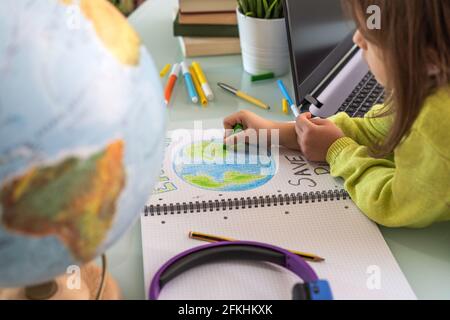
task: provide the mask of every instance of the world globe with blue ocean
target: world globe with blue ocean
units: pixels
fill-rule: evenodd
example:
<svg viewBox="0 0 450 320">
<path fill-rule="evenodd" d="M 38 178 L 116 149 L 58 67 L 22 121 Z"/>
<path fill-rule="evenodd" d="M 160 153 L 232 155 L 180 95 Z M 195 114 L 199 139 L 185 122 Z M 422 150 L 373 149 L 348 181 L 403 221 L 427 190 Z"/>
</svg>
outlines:
<svg viewBox="0 0 450 320">
<path fill-rule="evenodd" d="M 166 116 L 159 76 L 152 59 L 137 35 L 120 12 L 106 0 L 1 0 L 0 6 L 0 286 L 5 288 L 39 284 L 65 273 L 68 267 L 89 262 L 110 247 L 137 219 L 153 189 L 153 184 L 158 176 L 164 148 L 165 124 Z"/>
</svg>

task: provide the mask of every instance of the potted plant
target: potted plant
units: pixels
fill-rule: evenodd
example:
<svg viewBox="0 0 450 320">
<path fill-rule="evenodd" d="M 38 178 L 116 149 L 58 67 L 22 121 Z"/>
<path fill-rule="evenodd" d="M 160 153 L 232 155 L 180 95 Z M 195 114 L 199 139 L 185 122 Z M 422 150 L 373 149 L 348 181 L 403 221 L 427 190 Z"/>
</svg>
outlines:
<svg viewBox="0 0 450 320">
<path fill-rule="evenodd" d="M 249 73 L 254 75 L 272 72 L 277 76 L 281 76 L 289 71 L 289 53 L 286 28 L 283 10 L 282 0 L 238 0 L 237 15 L 244 70 Z"/>
<path fill-rule="evenodd" d="M 145 0 L 108 0 L 117 7 L 125 16 L 129 16 L 133 11 L 137 9 L 137 7 L 141 5 Z"/>
</svg>

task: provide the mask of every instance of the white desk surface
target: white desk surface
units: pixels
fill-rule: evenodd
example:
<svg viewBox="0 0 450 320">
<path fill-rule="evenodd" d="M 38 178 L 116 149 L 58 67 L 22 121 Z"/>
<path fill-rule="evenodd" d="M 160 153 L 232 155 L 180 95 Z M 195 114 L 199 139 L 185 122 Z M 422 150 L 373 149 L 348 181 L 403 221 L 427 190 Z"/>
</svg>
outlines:
<svg viewBox="0 0 450 320">
<path fill-rule="evenodd" d="M 269 103 L 275 109 L 269 112 L 253 107 L 213 86 L 216 97 L 215 102 L 203 109 L 190 103 L 184 87 L 180 82 L 176 89 L 173 104 L 169 109 L 169 129 L 184 128 L 193 128 L 194 120 L 202 120 L 203 128 L 214 128 L 221 127 L 223 117 L 242 109 L 249 109 L 263 116 L 280 121 L 291 121 L 292 117 L 282 114 L 280 104 L 281 96 L 273 80 L 252 84 L 249 76 L 242 69 L 240 56 L 227 56 L 225 57 L 213 57 L 197 59 L 201 64 L 211 84 L 222 81 L 239 88 Z M 383 235 L 402 269 L 419 299 L 450 299 L 450 223 L 442 223 L 422 230 L 394 229 L 381 228 Z M 183 59 L 177 39 L 172 36 L 172 17 L 177 0 L 147 0 L 130 18 L 131 23 L 135 28 L 151 54 L 158 68 L 162 68 L 165 64 L 177 62 Z M 123 237 L 107 252 L 109 260 L 109 269 L 121 287 L 125 299 L 145 299 L 143 275 L 141 237 L 139 220 L 137 221 Z M 293 86 L 289 74 L 283 78 L 288 85 Z"/>
</svg>

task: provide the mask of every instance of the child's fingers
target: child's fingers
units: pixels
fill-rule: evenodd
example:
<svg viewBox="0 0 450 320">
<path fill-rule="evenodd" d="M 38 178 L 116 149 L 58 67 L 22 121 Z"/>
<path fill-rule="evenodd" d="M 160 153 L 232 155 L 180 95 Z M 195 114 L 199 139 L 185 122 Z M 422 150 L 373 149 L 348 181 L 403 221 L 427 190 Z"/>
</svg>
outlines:
<svg viewBox="0 0 450 320">
<path fill-rule="evenodd" d="M 307 129 L 312 127 L 313 125 L 313 124 L 310 119 L 312 118 L 311 113 L 302 113 L 296 120 L 296 127 L 302 132 L 303 132 Z"/>
<path fill-rule="evenodd" d="M 251 129 L 246 129 L 248 130 L 245 130 L 229 136 L 224 139 L 224 143 L 227 145 L 231 145 L 232 146 L 237 144 L 238 143 L 246 143 L 253 142 L 252 140 L 256 140 L 254 142 L 257 143 L 257 134 L 255 134 L 255 131 Z"/>
<path fill-rule="evenodd" d="M 223 120 L 223 124 L 225 129 L 232 129 L 236 124 L 240 124 L 244 125 L 245 128 L 247 126 L 246 125 L 249 121 L 253 115 L 250 112 L 242 110 L 242 111 L 233 114 L 227 117 Z"/>
<path fill-rule="evenodd" d="M 233 135 L 234 131 L 233 129 L 225 129 L 223 138 L 225 142 L 225 139 Z"/>
<path fill-rule="evenodd" d="M 236 114 L 234 114 L 227 117 L 223 120 L 223 125 L 225 129 L 233 129 L 233 127 L 237 124 L 238 116 L 237 118 Z"/>
<path fill-rule="evenodd" d="M 313 118 L 309 120 L 311 121 L 311 122 L 316 125 L 325 125 L 331 122 L 329 121 L 331 120 L 319 118 Z"/>
<path fill-rule="evenodd" d="M 242 121 L 240 113 L 236 113 L 229 116 L 224 119 L 223 124 L 225 130 L 224 135 L 224 139 L 225 139 L 231 135 L 233 134 L 233 129 L 236 124 L 241 123 L 242 123 Z"/>
<path fill-rule="evenodd" d="M 228 145 L 232 145 L 230 146 L 237 144 L 238 141 L 245 141 L 247 132 L 245 131 L 238 132 L 240 133 L 230 135 L 224 139 L 224 144 Z"/>
<path fill-rule="evenodd" d="M 242 114 L 238 112 L 239 113 L 235 113 L 225 118 L 224 117 L 223 124 L 225 129 L 233 129 L 234 126 L 239 123 L 243 123 Z"/>
</svg>

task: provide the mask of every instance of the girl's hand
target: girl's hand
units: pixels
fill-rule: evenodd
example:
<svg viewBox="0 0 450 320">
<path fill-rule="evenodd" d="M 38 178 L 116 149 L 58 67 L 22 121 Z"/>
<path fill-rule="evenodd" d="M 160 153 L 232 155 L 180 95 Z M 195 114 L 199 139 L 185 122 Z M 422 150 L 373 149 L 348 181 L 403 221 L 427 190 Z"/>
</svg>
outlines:
<svg viewBox="0 0 450 320">
<path fill-rule="evenodd" d="M 337 127 L 334 123 L 329 120 L 317 118 L 312 119 L 311 113 L 304 113 L 297 118 L 295 128 L 297 135 L 297 140 L 301 151 L 308 160 L 316 162 L 322 162 L 326 161 L 327 152 L 333 143 L 339 139 L 345 136 L 341 129 Z"/>
<path fill-rule="evenodd" d="M 246 142 L 248 142 L 248 137 L 256 135 L 258 137 L 260 129 L 267 129 L 269 136 L 270 134 L 270 130 L 276 128 L 275 122 L 265 119 L 249 111 L 245 110 L 242 110 L 224 119 L 223 125 L 224 123 L 225 132 L 224 143 L 231 145 L 235 144 L 238 140 L 244 137 Z M 240 124 L 244 127 L 244 131 L 233 135 L 233 128 L 236 124 Z M 268 137 L 270 140 L 270 136 Z"/>
</svg>

